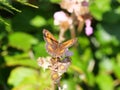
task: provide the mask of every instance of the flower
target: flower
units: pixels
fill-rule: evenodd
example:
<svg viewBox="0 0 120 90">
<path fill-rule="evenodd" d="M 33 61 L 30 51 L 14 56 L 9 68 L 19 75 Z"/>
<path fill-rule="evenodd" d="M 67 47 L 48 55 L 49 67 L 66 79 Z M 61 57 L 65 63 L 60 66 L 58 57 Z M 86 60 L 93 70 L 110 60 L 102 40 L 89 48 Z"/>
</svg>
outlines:
<svg viewBox="0 0 120 90">
<path fill-rule="evenodd" d="M 93 28 L 91 26 L 91 21 L 92 20 L 89 19 L 85 20 L 85 26 L 86 24 L 85 31 L 86 35 L 89 36 L 93 33 Z"/>
<path fill-rule="evenodd" d="M 58 73 L 53 71 L 51 74 L 51 77 L 54 82 L 55 83 L 59 83 L 59 82 L 61 78 L 61 77 Z"/>
<path fill-rule="evenodd" d="M 61 7 L 65 9 L 70 13 L 75 13 L 76 16 L 83 15 L 89 12 L 88 5 L 89 7 L 89 5 L 87 0 L 62 0 L 62 2 L 60 4 Z"/>
<path fill-rule="evenodd" d="M 62 3 L 61 1 L 60 6 L 68 11 L 68 12 L 73 13 L 74 11 L 79 9 L 80 7 L 80 3 L 79 5 L 80 0 L 62 0 Z"/>
<path fill-rule="evenodd" d="M 58 75 L 61 75 L 66 72 L 70 64 L 70 62 L 65 62 L 67 63 L 59 63 L 58 66 L 58 71 L 56 71 L 60 74 Z"/>
<path fill-rule="evenodd" d="M 51 66 L 50 59 L 50 57 L 42 58 L 44 57 L 39 57 L 37 60 L 39 66 L 41 66 L 44 70 L 50 67 L 48 66 Z"/>
<path fill-rule="evenodd" d="M 73 24 L 72 23 L 72 20 L 66 13 L 62 11 L 59 11 L 55 13 L 54 16 L 54 24 L 56 25 L 60 25 L 61 28 L 65 30 L 69 27 L 69 25 Z"/>
</svg>

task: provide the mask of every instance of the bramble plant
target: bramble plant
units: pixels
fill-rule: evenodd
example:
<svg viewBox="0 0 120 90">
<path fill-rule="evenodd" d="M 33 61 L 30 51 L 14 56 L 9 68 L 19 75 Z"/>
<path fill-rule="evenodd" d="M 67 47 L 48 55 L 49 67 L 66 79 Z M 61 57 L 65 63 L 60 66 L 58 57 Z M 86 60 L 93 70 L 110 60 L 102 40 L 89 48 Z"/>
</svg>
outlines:
<svg viewBox="0 0 120 90">
<path fill-rule="evenodd" d="M 76 37 L 76 31 L 81 31 L 83 27 L 84 23 L 86 25 L 85 30 L 86 35 L 89 36 L 93 33 L 93 28 L 91 26 L 91 17 L 89 10 L 89 2 L 85 0 L 81 1 L 82 0 L 62 0 L 60 3 L 61 8 L 65 9 L 69 12 L 67 13 L 66 13 L 62 11 L 55 12 L 54 17 L 54 23 L 55 25 L 59 25 L 60 31 L 59 38 L 59 42 L 58 42 L 50 32 L 46 30 L 43 30 L 43 34 L 44 40 L 45 40 L 47 44 L 46 45 L 46 49 L 48 52 L 52 57 L 50 58 L 46 58 L 40 57 L 38 58 L 38 62 L 39 66 L 43 67 L 45 69 L 49 68 L 50 69 L 52 74 L 51 75 L 52 80 L 58 85 L 58 89 L 61 90 L 60 83 L 60 81 L 62 74 L 66 72 L 71 62 L 70 56 L 72 56 L 68 53 L 72 53 L 67 49 L 74 43 L 76 43 L 76 40 L 74 39 L 68 41 L 62 44 L 60 42 L 64 41 L 65 38 L 64 37 L 65 31 L 69 29 L 71 32 L 72 39 Z M 61 54 L 62 51 L 62 56 Z M 69 13 L 71 14 L 68 14 Z"/>
<path fill-rule="evenodd" d="M 37 61 L 38 61 L 39 66 L 43 67 L 45 69 L 49 68 L 51 71 L 51 77 L 54 82 L 55 83 L 57 84 L 59 89 L 61 88 L 60 85 L 60 81 L 62 74 L 66 72 L 71 62 L 71 60 L 70 56 L 72 55 L 68 48 L 74 44 L 75 44 L 77 40 L 76 38 L 72 39 L 69 40 L 63 43 L 59 43 L 54 37 L 48 30 L 44 29 L 43 31 L 43 35 L 44 39 L 46 42 L 46 48 L 47 52 L 51 55 L 51 58 L 43 58 L 39 57 Z"/>
<path fill-rule="evenodd" d="M 120 34 L 120 5 L 120 0 L 0 0 L 0 90 L 120 90 Z"/>
</svg>

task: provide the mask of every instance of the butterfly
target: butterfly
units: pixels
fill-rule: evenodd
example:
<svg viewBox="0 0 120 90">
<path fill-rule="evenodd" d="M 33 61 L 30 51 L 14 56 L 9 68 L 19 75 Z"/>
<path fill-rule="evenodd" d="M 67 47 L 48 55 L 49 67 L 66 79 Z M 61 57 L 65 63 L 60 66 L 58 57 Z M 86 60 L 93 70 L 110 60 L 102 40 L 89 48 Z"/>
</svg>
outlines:
<svg viewBox="0 0 120 90">
<path fill-rule="evenodd" d="M 76 38 L 72 39 L 69 40 L 63 43 L 59 43 L 54 37 L 48 30 L 44 29 L 43 32 L 43 37 L 46 42 L 46 49 L 49 54 L 53 57 L 59 57 L 63 56 L 68 49 L 70 47 L 78 40 Z"/>
</svg>

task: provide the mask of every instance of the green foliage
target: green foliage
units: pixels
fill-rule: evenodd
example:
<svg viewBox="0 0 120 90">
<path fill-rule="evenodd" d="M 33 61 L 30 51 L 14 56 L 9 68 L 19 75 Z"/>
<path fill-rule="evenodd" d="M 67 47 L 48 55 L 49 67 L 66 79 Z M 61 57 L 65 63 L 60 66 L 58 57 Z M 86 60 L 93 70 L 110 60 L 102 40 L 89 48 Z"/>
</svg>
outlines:
<svg viewBox="0 0 120 90">
<path fill-rule="evenodd" d="M 10 3 L 11 2 L 5 1 L 0 1 L 0 7 L 5 10 L 13 14 L 14 14 L 12 10 L 16 11 L 17 12 L 21 12 L 21 11 L 13 7 Z"/>
<path fill-rule="evenodd" d="M 44 26 L 42 25 L 46 25 L 46 21 L 43 17 L 39 16 L 35 16 L 31 21 L 32 22 L 30 22 L 32 26 L 39 27 Z"/>
<path fill-rule="evenodd" d="M 91 14 L 98 20 L 102 20 L 103 14 L 106 12 L 110 11 L 111 7 L 110 6 L 111 0 L 96 0 L 96 1 L 92 3 L 91 8 L 90 6 Z"/>
<path fill-rule="evenodd" d="M 32 36 L 28 34 L 21 32 L 18 32 L 14 33 L 10 35 L 9 35 L 8 39 L 9 41 L 9 45 L 15 48 L 20 49 L 25 51 L 30 50 L 31 46 L 37 43 L 37 39 L 36 39 Z M 23 42 L 23 40 L 24 40 L 24 41 Z"/>
<path fill-rule="evenodd" d="M 24 5 L 29 6 L 34 8 L 38 8 L 39 7 L 32 4 L 28 3 L 28 0 L 15 0 L 18 2 Z"/>
<path fill-rule="evenodd" d="M 50 82 L 50 78 L 48 78 L 49 76 L 47 75 L 50 75 L 46 73 L 46 74 L 44 77 L 43 75 L 38 73 L 37 70 L 25 67 L 18 67 L 14 69 L 13 69 L 10 74 L 8 81 L 9 86 L 10 85 L 13 85 L 15 88 L 12 90 L 19 90 L 17 89 L 22 90 L 34 90 L 38 88 L 45 89 L 47 85 L 49 85 L 48 81 L 49 82 Z M 47 82 L 45 82 L 45 78 L 47 78 Z M 42 79 L 42 82 L 45 84 L 43 85 L 42 85 L 41 81 Z"/>
<path fill-rule="evenodd" d="M 56 11 L 60 11 L 61 9 L 57 4 L 62 0 L 0 0 L 0 90 L 57 90 L 52 81 L 51 82 L 50 71 L 48 70 L 44 71 L 41 67 L 38 66 L 37 59 L 39 57 L 45 57 L 49 56 L 45 48 L 45 42 L 43 38 L 42 30 L 45 28 L 49 30 L 57 37 L 59 36 L 59 32 L 58 27 L 54 26 L 53 20 L 53 16 Z M 70 49 L 73 53 L 71 64 L 68 70 L 63 76 L 60 82 L 62 86 L 66 85 L 68 88 L 68 90 L 120 90 L 120 32 L 120 8 L 119 3 L 120 5 L 120 0 L 91 0 L 90 7 L 90 11 L 93 17 L 93 21 L 92 24 L 94 31 L 93 35 L 87 37 L 84 33 L 84 28 L 82 31 L 77 37 L 78 39 L 76 46 L 71 47 Z M 68 38 L 72 37 L 69 35 L 69 30 L 65 34 L 65 38 Z"/>
</svg>

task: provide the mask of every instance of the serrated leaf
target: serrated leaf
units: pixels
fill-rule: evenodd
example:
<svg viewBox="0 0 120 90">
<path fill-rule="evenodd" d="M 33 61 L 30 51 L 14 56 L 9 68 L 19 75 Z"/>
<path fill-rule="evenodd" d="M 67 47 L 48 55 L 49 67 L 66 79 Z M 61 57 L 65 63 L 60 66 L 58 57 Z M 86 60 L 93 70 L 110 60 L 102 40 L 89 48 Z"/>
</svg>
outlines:
<svg viewBox="0 0 120 90">
<path fill-rule="evenodd" d="M 9 35 L 8 39 L 9 37 L 9 45 L 15 48 L 20 49 L 24 51 L 26 51 L 31 50 L 29 49 L 33 46 L 32 45 L 37 43 L 38 42 L 36 38 L 33 37 L 33 36 L 26 33 L 21 32 L 18 32 L 14 33 L 10 35 Z"/>
</svg>

